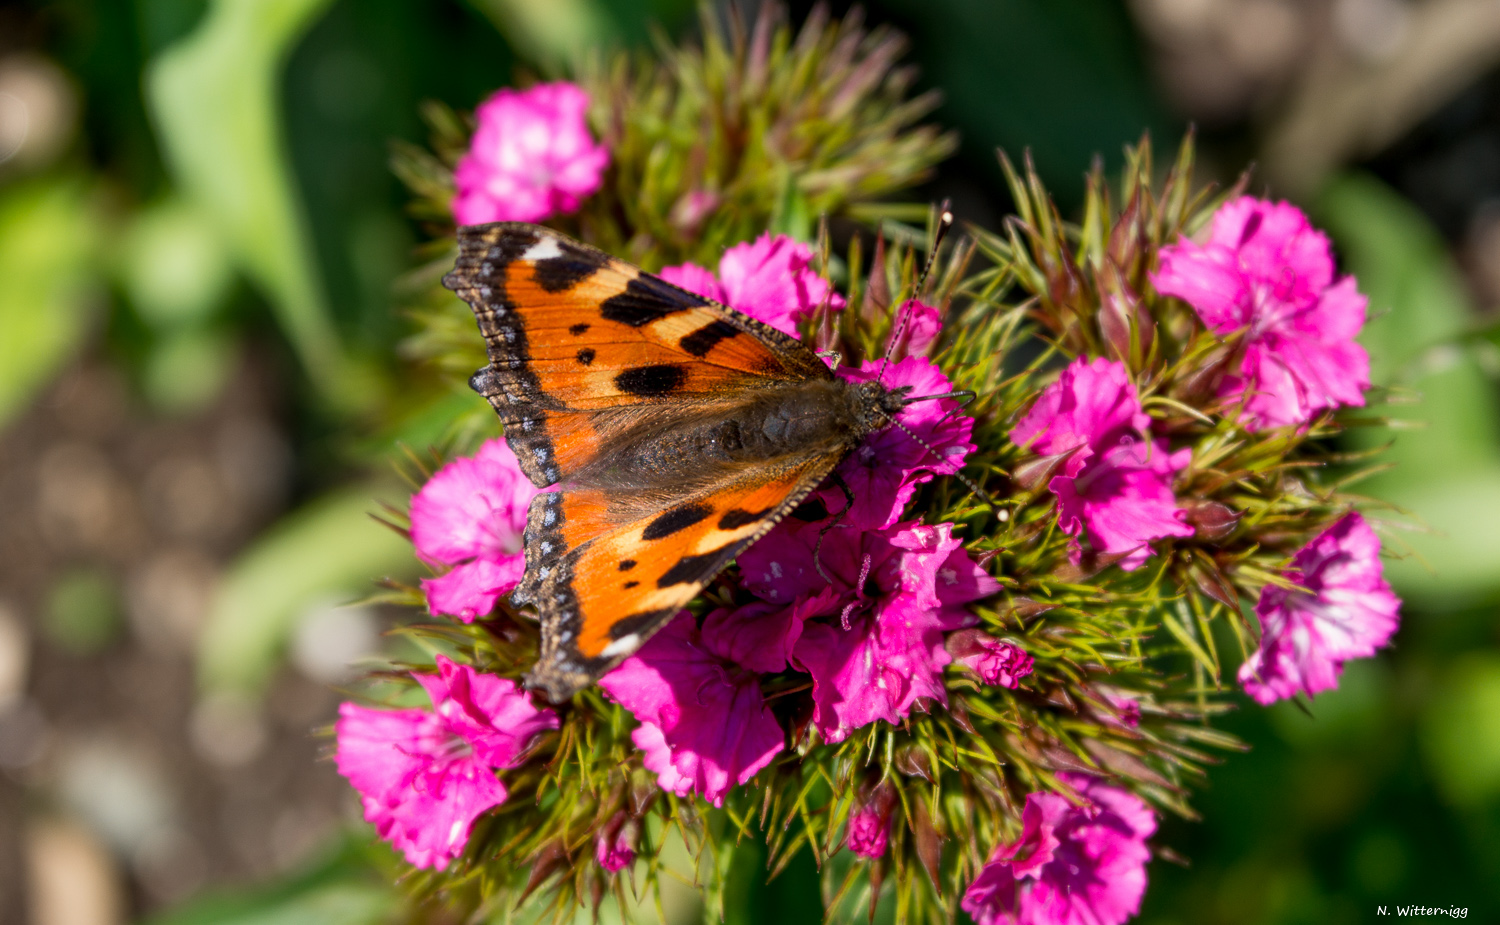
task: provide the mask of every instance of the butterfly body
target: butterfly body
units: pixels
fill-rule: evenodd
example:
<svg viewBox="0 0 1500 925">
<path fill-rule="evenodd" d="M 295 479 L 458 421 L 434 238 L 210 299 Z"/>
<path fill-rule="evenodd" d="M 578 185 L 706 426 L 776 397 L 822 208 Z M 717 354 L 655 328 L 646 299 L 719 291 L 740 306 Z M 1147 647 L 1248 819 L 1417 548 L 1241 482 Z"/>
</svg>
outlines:
<svg viewBox="0 0 1500 925">
<path fill-rule="evenodd" d="M 542 652 L 528 682 L 558 702 L 595 680 L 681 610 L 713 576 L 787 514 L 867 436 L 885 426 L 905 404 L 905 390 L 840 379 L 806 344 L 736 311 L 687 292 L 579 242 L 537 226 L 505 223 L 459 229 L 460 257 L 444 282 L 472 305 L 491 361 L 470 382 L 497 410 L 522 469 L 538 487 L 556 486 L 533 499 L 525 532 L 526 574 L 511 600 L 536 607 L 542 626 Z"/>
</svg>

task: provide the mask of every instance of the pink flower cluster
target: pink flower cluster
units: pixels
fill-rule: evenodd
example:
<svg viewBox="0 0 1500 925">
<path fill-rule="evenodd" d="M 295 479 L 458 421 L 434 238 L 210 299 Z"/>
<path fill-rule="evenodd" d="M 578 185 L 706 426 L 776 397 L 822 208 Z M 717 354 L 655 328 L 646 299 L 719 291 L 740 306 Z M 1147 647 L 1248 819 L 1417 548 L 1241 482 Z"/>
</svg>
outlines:
<svg viewBox="0 0 1500 925">
<path fill-rule="evenodd" d="M 1063 370 L 1058 380 L 1046 388 L 1009 436 L 1014 443 L 1047 457 L 1057 457 L 1057 473 L 1047 484 L 1058 500 L 1059 527 L 1072 537 L 1086 536 L 1096 552 L 1119 555 L 1121 569 L 1136 569 L 1153 553 L 1148 541 L 1171 536 L 1190 536 L 1195 531 L 1184 522 L 1184 512 L 1177 506 L 1172 487 L 1173 477 L 1191 461 L 1188 448 L 1172 453 L 1164 440 L 1151 437 L 1150 423 L 1123 363 L 1101 358 L 1090 361 L 1080 358 Z M 1082 546 L 1074 541 L 1072 556 L 1075 565 L 1081 560 Z"/>
<path fill-rule="evenodd" d="M 443 868 L 463 851 L 474 819 L 505 800 L 508 792 L 494 772 L 517 765 L 537 733 L 558 728 L 558 718 L 551 709 L 533 707 L 529 694 L 519 691 L 513 681 L 482 673 L 438 655 L 438 675 L 414 674 L 428 694 L 434 709 L 379 710 L 344 702 L 337 725 L 336 768 L 360 792 L 365 818 L 415 866 Z"/>
<path fill-rule="evenodd" d="M 1206 245 L 1187 240 L 1161 249 L 1159 270 L 1150 277 L 1159 293 L 1178 297 L 1193 307 L 1208 327 L 1222 335 L 1244 332 L 1238 369 L 1221 380 L 1219 397 L 1240 406 L 1240 422 L 1249 430 L 1304 424 L 1324 408 L 1364 405 L 1363 391 L 1370 386 L 1368 354 L 1354 340 L 1365 322 L 1366 298 L 1357 291 L 1353 277 L 1335 278 L 1335 266 L 1327 238 L 1295 206 L 1243 196 L 1225 204 L 1215 213 Z"/>
<path fill-rule="evenodd" d="M 962 897 L 961 906 L 980 925 L 1119 925 L 1137 912 L 1146 887 L 1145 866 L 1151 855 L 1145 841 L 1157 829 L 1154 813 L 1138 797 L 1086 774 L 1062 773 L 1058 779 L 1085 800 L 1076 806 L 1059 793 L 1029 793 L 1022 815 L 1023 831 L 1015 842 L 999 845 Z"/>
<path fill-rule="evenodd" d="M 458 161 L 454 176 L 457 193 L 452 203 L 455 220 L 460 226 L 505 221 L 535 222 L 576 210 L 584 199 L 599 189 L 610 156 L 607 149 L 593 140 L 587 124 L 588 95 L 578 86 L 564 81 L 537 85 L 525 90 L 500 89 L 476 109 L 477 126 L 467 153 Z"/>
<path fill-rule="evenodd" d="M 1388 641 L 1398 626 L 1400 602 L 1382 576 L 1379 538 L 1358 513 L 1349 513 L 1298 552 L 1284 576 L 1299 585 L 1295 591 L 1269 584 L 1262 592 L 1255 608 L 1262 625 L 1261 645 L 1242 666 L 1238 678 L 1253 698 L 1264 705 L 1302 692 L 1309 696 L 1335 687 L 1345 660 L 1370 656 Z"/>
</svg>

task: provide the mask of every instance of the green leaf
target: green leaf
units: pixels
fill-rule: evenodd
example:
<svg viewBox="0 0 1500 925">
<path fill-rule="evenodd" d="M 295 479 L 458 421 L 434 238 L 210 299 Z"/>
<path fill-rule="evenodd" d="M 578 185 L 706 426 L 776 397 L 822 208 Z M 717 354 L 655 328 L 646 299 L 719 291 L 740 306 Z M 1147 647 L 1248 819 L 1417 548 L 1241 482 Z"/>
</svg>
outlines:
<svg viewBox="0 0 1500 925">
<path fill-rule="evenodd" d="M 14 186 L 0 194 L 0 427 L 28 404 L 35 390 L 44 385 L 78 344 L 86 328 L 89 291 L 98 284 L 92 268 L 97 242 L 96 217 L 90 212 L 82 183 L 73 178 L 60 178 Z"/>
<path fill-rule="evenodd" d="M 352 375 L 335 330 L 314 263 L 310 236 L 299 207 L 287 159 L 277 99 L 280 74 L 293 45 L 332 0 L 216 0 L 196 31 L 150 62 L 145 75 L 146 94 L 168 165 L 181 188 L 216 226 L 241 268 L 268 296 L 277 319 L 314 385 L 334 405 L 353 409 L 369 399 L 362 376 Z"/>
<path fill-rule="evenodd" d="M 332 601 L 356 599 L 371 591 L 374 576 L 413 574 L 417 564 L 408 541 L 370 516 L 377 509 L 370 486 L 361 486 L 325 497 L 284 518 L 241 555 L 230 570 L 215 599 L 199 650 L 199 681 L 205 689 L 229 689 L 258 694 L 270 678 L 287 639 L 308 609 Z"/>
</svg>

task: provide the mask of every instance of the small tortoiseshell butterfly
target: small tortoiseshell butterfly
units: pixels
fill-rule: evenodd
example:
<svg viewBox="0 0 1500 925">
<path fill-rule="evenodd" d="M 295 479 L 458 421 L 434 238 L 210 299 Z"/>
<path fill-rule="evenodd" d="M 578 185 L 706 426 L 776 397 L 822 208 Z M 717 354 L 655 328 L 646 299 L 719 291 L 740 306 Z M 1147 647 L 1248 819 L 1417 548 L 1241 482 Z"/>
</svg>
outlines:
<svg viewBox="0 0 1500 925">
<path fill-rule="evenodd" d="M 809 346 L 738 311 L 678 288 L 621 260 L 543 227 L 515 222 L 459 228 L 460 255 L 443 283 L 471 305 L 485 339 L 490 363 L 469 381 L 495 408 L 524 473 L 538 486 L 556 486 L 532 500 L 525 534 L 526 572 L 511 600 L 536 606 L 542 629 L 541 657 L 526 682 L 559 703 L 604 674 L 682 609 L 710 579 L 800 503 L 866 436 L 886 426 L 907 402 L 906 389 L 889 390 L 878 382 L 851 383 L 836 376 Z"/>
</svg>

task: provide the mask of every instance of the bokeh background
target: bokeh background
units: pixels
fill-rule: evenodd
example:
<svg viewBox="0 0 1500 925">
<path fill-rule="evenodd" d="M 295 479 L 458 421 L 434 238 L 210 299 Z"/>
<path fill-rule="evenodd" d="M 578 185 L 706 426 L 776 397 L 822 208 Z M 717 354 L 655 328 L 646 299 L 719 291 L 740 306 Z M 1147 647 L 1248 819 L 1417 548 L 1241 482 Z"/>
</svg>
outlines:
<svg viewBox="0 0 1500 925">
<path fill-rule="evenodd" d="M 403 450 L 440 439 L 423 428 L 433 401 L 455 401 L 401 361 L 400 281 L 422 236 L 387 165 L 393 141 L 421 143 L 424 99 L 469 109 L 493 89 L 594 48 L 634 46 L 696 30 L 693 0 L 8 0 L 0 4 L 0 921 L 40 925 L 378 923 L 397 913 L 388 855 L 372 841 L 316 730 L 330 722 L 349 663 L 374 651 L 393 615 L 366 603 L 373 576 L 416 574 L 408 546 L 368 516 L 407 491 L 396 474 Z M 1341 688 L 1301 708 L 1243 709 L 1222 723 L 1252 746 L 1216 768 L 1195 801 L 1200 821 L 1165 820 L 1141 923 L 1347 923 L 1374 920 L 1377 905 L 1464 906 L 1476 922 L 1500 917 L 1500 91 L 1500 2 L 1478 0 L 878 0 L 863 15 L 900 28 L 963 148 L 919 198 L 952 198 L 960 218 L 994 227 L 1010 209 L 994 150 L 1029 151 L 1066 212 L 1081 197 L 1083 170 L 1147 132 L 1169 146 L 1196 124 L 1204 177 L 1230 183 L 1252 164 L 1251 191 L 1298 201 L 1326 229 L 1372 304 L 1365 340 L 1399 428 L 1367 428 L 1354 448 L 1388 446 L 1392 466 L 1361 487 L 1385 502 L 1389 572 L 1408 604 L 1392 649 L 1349 667 Z M 767 887 L 749 845 L 738 858 L 727 914 L 732 923 L 820 921 L 815 872 L 807 861 Z M 693 920 L 690 891 L 669 917 Z"/>
</svg>

